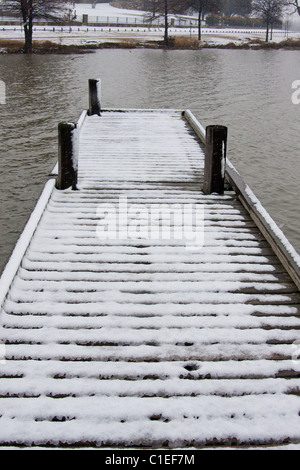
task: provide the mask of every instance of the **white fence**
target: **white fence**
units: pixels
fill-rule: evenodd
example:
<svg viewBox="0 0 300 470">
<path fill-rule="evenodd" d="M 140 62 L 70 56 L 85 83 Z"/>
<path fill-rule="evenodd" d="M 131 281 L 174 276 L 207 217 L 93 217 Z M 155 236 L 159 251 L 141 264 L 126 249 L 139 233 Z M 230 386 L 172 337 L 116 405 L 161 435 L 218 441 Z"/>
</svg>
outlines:
<svg viewBox="0 0 300 470">
<path fill-rule="evenodd" d="M 146 16 L 123 16 L 119 17 L 111 16 L 99 16 L 81 15 L 77 15 L 76 20 L 78 22 L 86 24 L 117 25 L 164 25 L 164 18 L 160 17 L 155 19 L 151 19 Z M 195 18 L 169 17 L 169 24 L 172 26 L 184 26 L 182 27 L 194 26 L 194 27 L 198 25 L 198 20 Z"/>
</svg>

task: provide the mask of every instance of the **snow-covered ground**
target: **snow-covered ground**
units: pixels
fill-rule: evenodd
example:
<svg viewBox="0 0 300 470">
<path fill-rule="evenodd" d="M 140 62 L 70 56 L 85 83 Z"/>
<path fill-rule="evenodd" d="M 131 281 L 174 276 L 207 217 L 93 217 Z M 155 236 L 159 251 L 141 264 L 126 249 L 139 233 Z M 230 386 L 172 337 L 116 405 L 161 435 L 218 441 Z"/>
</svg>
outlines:
<svg viewBox="0 0 300 470">
<path fill-rule="evenodd" d="M 80 3 L 76 3 L 75 8 L 78 19 L 81 19 L 83 14 L 87 15 L 92 18 L 99 17 L 107 17 L 111 20 L 116 17 L 120 19 L 128 18 L 130 20 L 131 19 L 144 17 L 148 13 L 140 10 L 134 10 L 122 9 L 111 6 L 109 3 L 99 3 L 93 8 L 91 4 L 88 3 L 84 4 Z M 290 28 L 294 31 L 300 31 L 300 16 L 295 12 L 292 16 L 288 16 L 290 23 Z M 188 21 L 194 17 L 190 16 L 186 16 L 182 15 L 180 19 Z M 197 16 L 195 13 L 195 23 L 197 20 Z"/>
<path fill-rule="evenodd" d="M 123 18 L 129 16 L 137 16 L 142 17 L 145 13 L 145 12 L 138 10 L 119 9 L 112 6 L 108 3 L 98 3 L 94 9 L 91 4 L 84 4 L 80 3 L 75 5 L 75 7 L 77 16 L 82 16 L 83 14 L 87 14 L 91 16 L 102 16 L 121 17 Z"/>
<path fill-rule="evenodd" d="M 79 45 L 98 44 L 106 42 L 118 42 L 124 40 L 153 41 L 162 41 L 164 32 L 163 27 L 136 27 L 132 26 L 124 27 L 110 27 L 106 26 L 90 27 L 83 26 L 77 27 L 46 27 L 38 26 L 34 28 L 34 40 L 48 40 L 65 45 Z M 203 41 L 211 45 L 221 45 L 229 43 L 241 44 L 252 39 L 259 39 L 264 40 L 266 33 L 262 30 L 238 29 L 240 30 L 226 29 L 211 29 L 205 28 L 203 31 Z M 6 26 L 1 28 L 0 33 L 0 39 L 24 39 L 24 34 L 21 27 L 11 26 Z M 169 28 L 169 35 L 192 37 L 197 37 L 197 28 Z M 274 31 L 273 38 L 273 42 L 279 42 L 287 38 L 286 34 L 282 31 Z M 293 32 L 288 35 L 289 38 L 300 39 L 300 33 Z"/>
<path fill-rule="evenodd" d="M 76 3 L 75 6 L 77 17 L 82 17 L 83 13 L 93 17 L 97 16 L 102 17 L 117 17 L 121 18 L 128 17 L 143 17 L 147 12 L 139 10 L 134 10 L 122 9 L 111 6 L 109 3 L 99 3 L 93 8 L 91 4 L 88 3 L 84 4 L 80 3 Z M 300 30 L 300 19 L 297 13 L 290 17 L 291 24 L 291 28 L 294 29 Z M 182 16 L 182 18 L 193 18 L 190 16 Z M 197 16 L 195 13 L 195 18 Z"/>
<path fill-rule="evenodd" d="M 116 42 L 124 40 L 133 39 L 140 41 L 157 41 L 162 40 L 164 32 L 163 25 L 155 25 L 150 28 L 148 23 L 141 26 L 135 26 L 135 19 L 137 24 L 142 22 L 145 12 L 134 10 L 121 9 L 113 7 L 108 3 L 101 3 L 92 8 L 91 4 L 75 4 L 77 19 L 81 20 L 83 14 L 87 14 L 90 21 L 101 21 L 103 25 L 95 26 L 77 26 L 72 28 L 66 27 L 36 26 L 34 32 L 34 39 L 39 40 L 48 40 L 65 45 L 72 45 L 97 44 L 105 42 Z M 219 45 L 231 42 L 238 44 L 254 39 L 259 39 L 264 40 L 265 36 L 265 30 L 255 30 L 248 28 L 241 28 L 237 29 L 229 28 L 220 29 L 214 28 L 203 28 L 203 41 L 213 45 Z M 185 27 L 170 27 L 169 31 L 170 35 L 193 37 L 197 37 L 197 32 L 196 21 L 192 27 L 190 21 L 183 17 L 181 25 L 185 24 Z M 24 34 L 20 26 L 2 26 L 0 30 L 0 39 L 23 39 Z M 272 41 L 276 42 L 280 42 L 288 37 L 298 39 L 300 38 L 300 32 L 289 32 L 288 36 L 284 31 L 276 30 L 273 35 Z M 117 23 L 117 18 L 120 23 L 129 23 L 125 26 L 119 26 Z M 116 26 L 111 26 L 112 22 Z"/>
</svg>

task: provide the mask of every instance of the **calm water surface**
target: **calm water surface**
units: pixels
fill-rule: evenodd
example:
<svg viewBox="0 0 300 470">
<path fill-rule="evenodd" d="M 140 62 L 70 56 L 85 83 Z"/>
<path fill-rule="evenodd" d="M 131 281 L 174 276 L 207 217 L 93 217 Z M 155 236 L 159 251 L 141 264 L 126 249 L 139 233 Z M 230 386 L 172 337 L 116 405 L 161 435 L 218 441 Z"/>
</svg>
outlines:
<svg viewBox="0 0 300 470">
<path fill-rule="evenodd" d="M 213 50 L 190 51 L 124 50 L 105 50 L 81 56 L 0 56 L 0 79 L 7 83 L 7 104 L 0 107 L 0 270 L 3 268 L 16 242 L 57 159 L 57 123 L 62 120 L 77 120 L 82 110 L 87 107 L 87 79 L 98 77 L 102 79 L 102 103 L 104 107 L 178 108 L 190 108 L 203 125 L 221 124 L 229 126 L 229 157 L 296 248 L 300 252 L 299 186 L 300 168 L 300 146 L 299 141 L 300 105 L 293 105 L 291 99 L 293 81 L 300 78 L 300 53 L 296 51 L 257 51 Z"/>
</svg>

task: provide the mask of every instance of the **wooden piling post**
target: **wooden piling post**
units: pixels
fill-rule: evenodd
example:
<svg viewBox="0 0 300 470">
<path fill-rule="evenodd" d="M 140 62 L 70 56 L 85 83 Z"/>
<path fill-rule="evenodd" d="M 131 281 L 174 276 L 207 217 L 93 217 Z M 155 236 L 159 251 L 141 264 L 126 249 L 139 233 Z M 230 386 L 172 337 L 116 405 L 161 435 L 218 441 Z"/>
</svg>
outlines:
<svg viewBox="0 0 300 470">
<path fill-rule="evenodd" d="M 99 79 L 89 79 L 89 115 L 93 115 L 96 114 L 100 116 L 101 114 L 101 80 Z"/>
<path fill-rule="evenodd" d="M 210 194 L 214 193 L 223 194 L 224 192 L 225 173 L 226 165 L 226 159 L 227 139 L 228 131 L 227 127 L 218 125 L 213 125 L 206 128 L 205 157 L 204 183 L 203 190 L 205 194 Z"/>
<path fill-rule="evenodd" d="M 58 176 L 56 182 L 56 188 L 60 190 L 66 189 L 70 187 L 75 190 L 77 183 L 77 162 L 75 138 L 76 124 L 69 122 L 61 122 L 58 126 Z"/>
</svg>

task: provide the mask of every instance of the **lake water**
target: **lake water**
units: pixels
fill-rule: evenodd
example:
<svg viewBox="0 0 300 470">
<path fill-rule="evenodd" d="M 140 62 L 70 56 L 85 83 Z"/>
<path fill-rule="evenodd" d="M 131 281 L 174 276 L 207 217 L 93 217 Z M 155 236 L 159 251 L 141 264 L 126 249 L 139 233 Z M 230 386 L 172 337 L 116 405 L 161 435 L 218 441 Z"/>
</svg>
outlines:
<svg viewBox="0 0 300 470">
<path fill-rule="evenodd" d="M 295 247 L 300 252 L 300 221 L 299 217 L 300 195 L 299 187 L 300 167 L 300 146 L 299 139 L 300 105 L 291 104 L 292 82 L 300 78 L 300 53 L 296 51 L 252 51 L 220 50 L 183 51 L 142 50 L 100 50 L 93 54 L 64 56 L 60 55 L 44 56 L 0 55 L 0 80 L 6 81 L 7 99 L 6 105 L 0 105 L 0 154 L 1 158 L 0 177 L 0 270 L 3 268 L 22 230 L 57 159 L 57 123 L 62 120 L 77 120 L 82 110 L 87 107 L 87 79 L 100 77 L 102 81 L 102 107 L 167 108 L 190 109 L 204 126 L 211 124 L 222 124 L 229 127 L 229 157 Z"/>
</svg>

